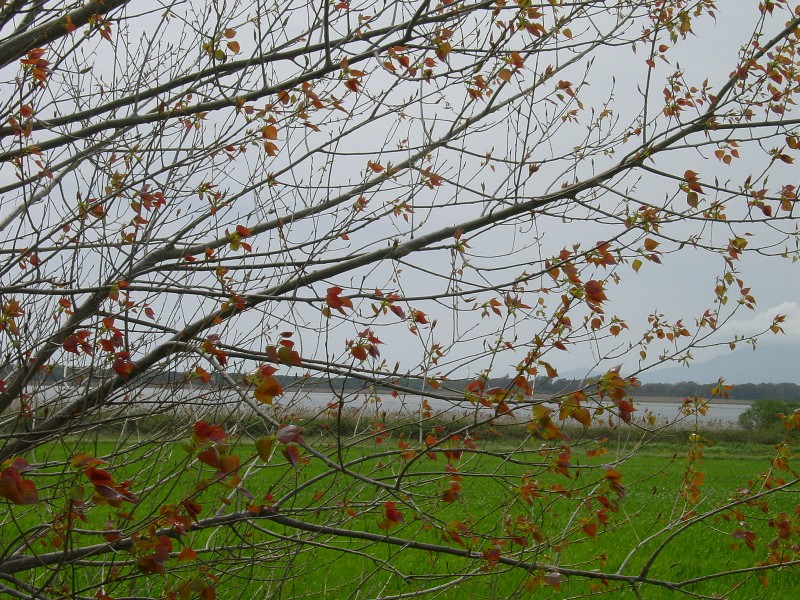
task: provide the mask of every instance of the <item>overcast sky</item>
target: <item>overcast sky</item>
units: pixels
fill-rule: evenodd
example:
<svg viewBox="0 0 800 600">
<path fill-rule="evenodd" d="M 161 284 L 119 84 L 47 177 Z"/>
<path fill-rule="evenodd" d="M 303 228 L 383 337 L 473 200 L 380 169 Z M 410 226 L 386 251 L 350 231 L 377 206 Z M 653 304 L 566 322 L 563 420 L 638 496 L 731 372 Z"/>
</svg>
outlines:
<svg viewBox="0 0 800 600">
<path fill-rule="evenodd" d="M 588 158 L 573 157 L 573 148 L 600 143 L 586 136 L 586 123 L 608 107 L 620 123 L 607 129 L 611 140 L 633 122 L 641 110 L 648 72 L 646 47 L 640 43 L 636 55 L 624 46 L 599 47 L 592 56 L 558 73 L 557 80 L 585 83 L 578 94 L 586 109 L 579 114 L 581 122 L 562 121 L 559 103 L 541 100 L 538 89 L 518 102 L 491 130 L 477 129 L 419 163 L 445 179 L 441 187 L 402 187 L 419 173 L 404 174 L 368 194 L 374 216 L 400 198 L 415 207 L 409 218 L 380 218 L 338 240 L 313 241 L 316 234 L 344 226 L 349 216 L 345 209 L 286 224 L 286 237 L 298 247 L 280 258 L 320 257 L 327 251 L 342 259 L 420 235 L 558 190 L 566 180 L 589 177 L 617 163 L 637 142 L 615 146 L 616 154 L 597 152 Z M 397 164 L 412 154 L 415 146 L 448 130 L 463 109 L 466 115 L 481 108 L 460 87 L 440 94 L 423 82 L 388 87 L 397 78 L 378 67 L 358 95 L 341 90 L 345 110 L 313 115 L 309 123 L 322 129 L 319 134 L 299 125 L 284 137 L 284 121 L 278 121 L 280 153 L 270 161 L 252 152 L 239 162 L 218 161 L 179 182 L 187 191 L 154 232 L 164 236 L 209 206 L 190 192 L 212 175 L 233 194 L 277 171 L 279 184 L 245 191 L 232 207 L 220 212 L 214 232 L 201 226 L 185 239 L 197 243 L 222 236 L 238 224 L 251 226 L 302 207 L 314 207 L 349 188 L 377 176 L 366 167 L 368 161 Z M 329 285 L 342 285 L 345 295 L 385 288 L 413 298 L 451 291 L 458 282 L 466 289 L 512 281 L 528 269 L 542 269 L 540 261 L 580 242 L 582 249 L 618 235 L 633 251 L 643 243 L 636 229 L 626 231 L 617 218 L 626 203 L 616 194 L 627 193 L 638 202 L 686 208 L 676 181 L 639 170 L 607 183 L 616 191 L 583 197 L 588 209 L 562 202 L 484 233 L 466 235 L 470 247 L 462 258 L 445 249 L 411 255 L 401 263 L 383 262 L 301 290 L 297 296 L 323 298 Z M 647 328 L 648 315 L 657 314 L 672 322 L 680 318 L 690 328 L 715 301 L 715 277 L 726 269 L 721 254 L 681 245 L 692 236 L 723 248 L 729 236 L 751 234 L 750 246 L 776 255 L 797 226 L 797 220 L 753 225 L 678 220 L 659 231 L 663 265 L 645 262 L 637 274 L 628 265 L 615 268 L 622 280 L 607 285 L 608 314 L 621 316 L 630 327 L 620 335 L 569 346 L 569 352 L 549 349 L 546 359 L 561 372 L 622 364 L 625 375 L 639 369 L 638 350 L 628 350 Z M 503 334 L 523 349 L 473 361 L 495 342 L 500 320 L 476 312 L 455 314 L 449 301 L 421 300 L 413 304 L 438 321 L 436 330 L 420 326 L 420 336 L 411 335 L 405 322 L 379 329 L 387 364 L 401 363 L 401 371 L 416 369 L 427 338 L 455 347 L 440 367 L 443 374 L 462 377 L 491 367 L 497 375 L 511 372 L 543 325 L 540 319 L 509 326 Z M 800 270 L 790 260 L 745 253 L 737 272 L 756 298 L 755 310 L 737 306 L 734 295 L 722 313 L 731 319 L 726 329 L 702 342 L 691 354 L 698 362 L 720 355 L 734 336 L 748 336 L 768 329 L 776 315 L 783 314 L 785 336 L 766 335 L 760 346 L 779 345 L 800 361 Z M 663 106 L 664 79 L 680 68 L 688 85 L 718 87 L 738 63 L 737 53 L 759 17 L 756 2 L 743 7 L 724 5 L 716 22 L 706 17 L 694 24 L 694 34 L 668 54 L 671 64 L 656 60 L 648 96 L 651 121 Z M 322 317 L 317 306 L 299 302 L 242 315 L 235 329 L 241 340 L 258 348 L 290 325 L 302 330 L 303 356 L 325 359 L 346 357 L 344 342 L 372 323 L 369 299 L 356 304 L 358 322 Z M 762 154 L 743 147 L 741 159 L 728 167 L 713 157 L 713 147 L 687 147 L 659 155 L 648 166 L 681 176 L 687 168 L 700 172 L 704 181 L 735 189 L 745 173 L 757 173 L 769 163 Z M 53 193 L 54 203 L 30 208 L 31 220 L 59 219 L 56 197 L 70 208 L 79 189 L 89 196 L 104 184 L 90 167 L 68 174 Z M 87 89 L 77 102 L 92 101 L 99 82 L 113 82 L 122 67 L 142 59 L 133 51 L 128 55 L 99 52 L 90 58 L 94 80 L 77 80 Z M 170 61 L 147 63 L 160 77 L 177 77 L 207 59 L 199 48 L 182 49 L 154 44 Z M 218 304 L 216 300 L 198 300 L 185 296 L 152 297 L 158 313 L 189 321 Z M 203 147 L 204 138 L 246 127 L 228 113 L 210 116 L 199 134 L 190 128 L 183 139 Z M 293 60 L 270 66 L 241 84 L 255 86 L 309 68 Z M 181 21 L 164 21 L 155 13 L 138 22 L 129 39 L 136 41 L 164 26 L 180 30 Z M 98 284 L 108 277 L 107 257 L 93 256 L 81 263 L 86 281 Z M 258 52 L 245 6 L 237 24 L 243 57 Z M 288 268 L 280 273 L 240 284 L 240 291 L 251 294 L 293 274 Z M 541 297 L 551 311 L 558 300 L 532 290 L 547 283 L 546 276 L 521 295 L 523 302 L 534 307 Z M 774 165 L 771 178 L 800 186 L 797 165 Z M 252 239 L 254 251 L 274 251 L 283 243 L 275 234 Z M 531 83 L 533 64 L 504 88 L 508 95 Z M 652 348 L 642 367 L 677 349 L 663 343 Z M 746 204 L 731 201 L 730 218 L 745 216 Z M 8 162 L 0 170 L 3 185 L 16 181 Z M 612 18 L 599 10 L 593 25 L 610 28 Z M 335 140 L 359 121 L 357 133 L 325 146 L 320 140 Z M 276 30 L 288 38 L 300 23 L 291 21 Z M 781 17 L 767 17 L 770 33 L 784 27 Z M 387 87 L 380 111 L 370 93 Z M 474 295 L 478 305 L 497 295 L 488 290 Z M 177 161 L 181 152 L 162 152 L 162 162 Z M 473 37 L 481 44 L 489 34 L 477 27 Z M 166 184 L 172 175 L 153 176 L 153 185 Z M 595 34 L 575 29 L 576 41 Z M 541 167 L 535 174 L 520 166 L 533 163 Z M 453 52 L 451 67 L 466 59 Z M 565 61 L 574 54 L 559 52 L 557 61 Z M 177 43 L 177 32 L 160 43 Z M 404 108 L 403 116 L 391 109 L 393 103 Z M 307 20 L 300 11 L 286 18 Z M 614 271 L 597 269 L 598 278 Z M 462 265 L 464 277 L 453 274 Z"/>
</svg>

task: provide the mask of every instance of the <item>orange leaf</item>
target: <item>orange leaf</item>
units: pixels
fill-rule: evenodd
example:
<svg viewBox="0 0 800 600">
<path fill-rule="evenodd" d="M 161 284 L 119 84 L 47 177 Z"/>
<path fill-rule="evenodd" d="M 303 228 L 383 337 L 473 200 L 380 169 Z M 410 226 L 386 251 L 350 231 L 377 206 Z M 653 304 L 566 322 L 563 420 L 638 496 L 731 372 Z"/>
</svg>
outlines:
<svg viewBox="0 0 800 600">
<path fill-rule="evenodd" d="M 586 428 L 591 424 L 591 415 L 588 409 L 584 408 L 577 408 L 572 410 L 570 416 L 573 418 Z"/>
<path fill-rule="evenodd" d="M 353 308 L 351 298 L 339 296 L 343 290 L 341 287 L 336 286 L 328 288 L 325 302 L 330 308 L 338 310 L 342 314 L 346 314 L 343 308 Z"/>
<path fill-rule="evenodd" d="M 586 295 L 586 299 L 589 304 L 598 305 L 607 300 L 607 298 L 604 292 L 603 285 L 601 282 L 595 280 L 591 280 L 586 283 L 584 287 Z"/>
<path fill-rule="evenodd" d="M 265 126 L 262 130 L 262 138 L 269 140 L 277 140 L 278 136 L 278 132 L 275 126 L 270 124 Z"/>
<path fill-rule="evenodd" d="M 38 503 L 38 493 L 34 483 L 29 480 L 23 479 L 21 474 L 30 469 L 28 464 L 24 459 L 18 458 L 7 467 L 0 472 L 0 495 L 13 503 L 20 505 L 30 505 Z"/>
<path fill-rule="evenodd" d="M 237 470 L 240 464 L 240 460 L 238 455 L 226 455 L 221 458 L 219 464 L 218 471 L 223 474 L 227 475 Z"/>
<path fill-rule="evenodd" d="M 195 369 L 195 374 L 201 383 L 208 383 L 213 379 L 210 373 L 198 365 Z"/>
<path fill-rule="evenodd" d="M 270 141 L 264 141 L 264 149 L 268 156 L 272 157 L 277 156 L 279 149 L 277 145 Z"/>
<path fill-rule="evenodd" d="M 183 562 L 193 561 L 197 559 L 197 552 L 187 546 L 180 553 L 177 558 L 178 561 Z"/>
<path fill-rule="evenodd" d="M 283 395 L 283 389 L 279 382 L 274 377 L 270 376 L 261 380 L 258 384 L 253 396 L 260 402 L 267 404 L 271 404 L 275 396 Z"/>
<path fill-rule="evenodd" d="M 106 464 L 106 462 L 100 459 L 91 456 L 85 453 L 76 453 L 70 461 L 71 466 L 75 468 L 85 468 L 95 466 L 102 464 Z"/>
<path fill-rule="evenodd" d="M 367 349 L 364 346 L 356 345 L 349 350 L 352 356 L 361 361 L 365 361 L 368 355 Z"/>
</svg>

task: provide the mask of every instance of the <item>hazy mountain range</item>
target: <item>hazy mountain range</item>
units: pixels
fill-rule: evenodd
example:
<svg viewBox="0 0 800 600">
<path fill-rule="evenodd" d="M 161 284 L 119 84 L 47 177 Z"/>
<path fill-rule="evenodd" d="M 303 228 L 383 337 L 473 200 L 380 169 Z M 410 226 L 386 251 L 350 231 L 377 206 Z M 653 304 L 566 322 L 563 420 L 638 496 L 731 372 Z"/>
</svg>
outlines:
<svg viewBox="0 0 800 600">
<path fill-rule="evenodd" d="M 742 347 L 728 353 L 703 362 L 692 362 L 689 367 L 681 366 L 668 367 L 643 373 L 640 379 L 645 382 L 674 383 L 685 381 L 708 382 L 715 381 L 721 377 L 731 384 L 754 383 L 782 383 L 787 382 L 800 384 L 800 345 L 790 344 L 764 344 L 755 351 L 748 347 Z"/>
<path fill-rule="evenodd" d="M 754 351 L 751 347 L 742 345 L 734 351 L 704 361 L 694 360 L 688 367 L 680 365 L 661 367 L 641 373 L 638 377 L 643 383 L 676 383 L 692 381 L 700 383 L 715 382 L 722 377 L 729 384 L 760 383 L 792 383 L 800 385 L 800 340 L 785 343 L 762 344 Z M 559 377 L 566 379 L 582 379 L 603 374 L 602 370 L 594 371 L 589 375 L 585 369 L 559 370 Z M 631 374 L 632 366 L 623 364 L 622 374 Z"/>
</svg>

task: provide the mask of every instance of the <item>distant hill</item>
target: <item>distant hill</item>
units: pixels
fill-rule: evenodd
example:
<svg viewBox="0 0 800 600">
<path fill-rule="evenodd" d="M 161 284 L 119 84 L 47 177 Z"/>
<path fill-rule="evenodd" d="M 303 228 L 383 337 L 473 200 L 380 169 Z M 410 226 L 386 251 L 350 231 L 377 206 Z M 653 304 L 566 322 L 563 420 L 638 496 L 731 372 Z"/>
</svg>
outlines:
<svg viewBox="0 0 800 600">
<path fill-rule="evenodd" d="M 705 361 L 694 361 L 688 366 L 679 365 L 653 369 L 639 375 L 640 380 L 647 383 L 677 383 L 689 381 L 702 382 L 715 382 L 722 378 L 729 384 L 793 383 L 800 386 L 800 340 L 790 343 L 761 344 L 754 352 L 749 346 L 743 345 L 733 351 Z M 559 370 L 559 377 L 566 379 L 581 379 L 585 377 L 602 375 L 602 371 L 589 372 L 584 369 Z M 631 373 L 635 365 L 623 364 L 622 373 L 626 375 Z"/>
<path fill-rule="evenodd" d="M 724 378 L 726 382 L 732 384 L 755 383 L 791 383 L 800 384 L 800 346 L 792 344 L 764 344 L 755 351 L 748 347 L 741 347 L 734 351 L 703 362 L 692 362 L 689 367 L 678 366 L 649 371 L 641 375 L 642 382 L 675 383 L 683 381 L 709 382 Z"/>
</svg>

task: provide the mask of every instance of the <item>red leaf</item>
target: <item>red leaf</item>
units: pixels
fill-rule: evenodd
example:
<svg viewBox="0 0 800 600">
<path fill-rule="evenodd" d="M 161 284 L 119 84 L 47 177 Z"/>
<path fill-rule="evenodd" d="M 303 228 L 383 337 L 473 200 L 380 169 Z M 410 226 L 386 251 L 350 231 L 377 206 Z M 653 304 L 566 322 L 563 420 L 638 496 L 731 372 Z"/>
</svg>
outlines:
<svg viewBox="0 0 800 600">
<path fill-rule="evenodd" d="M 219 451 L 215 448 L 209 448 L 204 450 L 198 454 L 198 460 L 216 469 L 220 467 L 220 456 Z"/>
<path fill-rule="evenodd" d="M 120 503 L 127 498 L 116 489 L 107 485 L 94 485 L 95 496 L 94 499 L 97 500 L 98 498 L 103 501 L 113 505 L 116 503 Z"/>
<path fill-rule="evenodd" d="M 227 437 L 226 432 L 219 426 L 209 424 L 203 421 L 199 421 L 194 424 L 194 435 L 197 441 L 201 443 L 211 442 L 220 443 L 224 442 Z"/>
<path fill-rule="evenodd" d="M 277 433 L 276 437 L 278 441 L 284 444 L 292 443 L 293 442 L 304 443 L 301 433 L 304 431 L 303 427 L 295 425 L 289 425 L 281 428 Z"/>
<path fill-rule="evenodd" d="M 178 561 L 183 562 L 193 561 L 197 559 L 197 552 L 187 546 L 180 553 L 177 558 Z"/>
<path fill-rule="evenodd" d="M 63 348 L 68 352 L 78 354 L 79 350 L 88 355 L 93 355 L 93 349 L 91 345 L 88 341 L 90 334 L 89 330 L 81 330 L 73 334 L 66 337 L 62 344 Z"/>
<path fill-rule="evenodd" d="M 396 503 L 391 501 L 386 501 L 384 510 L 385 518 L 378 523 L 378 527 L 383 530 L 387 531 L 392 527 L 404 521 L 403 515 L 396 508 Z"/>
<path fill-rule="evenodd" d="M 459 498 L 461 490 L 461 486 L 456 482 L 451 482 L 450 487 L 444 490 L 441 495 L 441 499 L 443 502 L 450 503 L 455 502 Z"/>
<path fill-rule="evenodd" d="M 112 364 L 112 368 L 118 375 L 124 379 L 129 378 L 132 373 L 134 365 L 129 359 L 129 354 L 126 352 L 120 352 L 117 359 Z"/>
<path fill-rule="evenodd" d="M 137 559 L 137 566 L 142 573 L 147 574 L 164 574 L 165 571 L 163 563 L 158 561 L 152 556 L 148 556 Z"/>
<path fill-rule="evenodd" d="M 364 346 L 356 345 L 350 349 L 350 353 L 351 353 L 353 357 L 361 361 L 367 360 L 368 352 Z"/>
<path fill-rule="evenodd" d="M 277 368 L 270 365 L 263 365 L 258 369 L 259 374 L 263 377 L 269 377 L 273 375 L 277 372 Z"/>
<path fill-rule="evenodd" d="M 216 600 L 216 594 L 215 587 L 211 586 L 206 586 L 200 591 L 199 596 L 200 600 Z"/>
<path fill-rule="evenodd" d="M 299 470 L 299 466 L 302 461 L 298 447 L 291 445 L 293 446 L 288 446 L 283 449 L 282 453 L 289 463 L 297 470 Z"/>
<path fill-rule="evenodd" d="M 113 43 L 112 37 L 111 36 L 110 25 L 107 24 L 102 27 L 99 30 L 100 35 L 106 40 L 111 43 Z"/>
<path fill-rule="evenodd" d="M 186 499 L 182 501 L 182 504 L 191 518 L 196 522 L 198 521 L 197 516 L 202 512 L 202 506 L 198 503 L 190 499 Z"/>
<path fill-rule="evenodd" d="M 23 459 L 16 459 L 7 467 L 0 472 L 0 495 L 13 503 L 20 505 L 30 505 L 38 503 L 38 493 L 34 483 L 21 477 L 21 473 L 29 470 L 29 464 Z"/>
<path fill-rule="evenodd" d="M 91 466 L 83 471 L 84 473 L 89 479 L 94 486 L 105 485 L 105 486 L 114 487 L 115 485 L 113 478 L 109 472 L 105 470 Z"/>
<path fill-rule="evenodd" d="M 586 299 L 589 304 L 598 305 L 607 300 L 607 298 L 604 292 L 603 285 L 601 282 L 595 280 L 591 280 L 586 283 L 584 287 L 586 295 Z"/>
<path fill-rule="evenodd" d="M 341 297 L 340 295 L 343 290 L 341 287 L 336 286 L 328 288 L 325 302 L 330 308 L 338 310 L 342 314 L 346 314 L 343 308 L 354 308 L 351 299 L 347 297 Z"/>
</svg>

